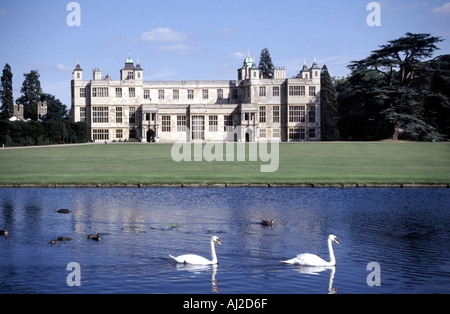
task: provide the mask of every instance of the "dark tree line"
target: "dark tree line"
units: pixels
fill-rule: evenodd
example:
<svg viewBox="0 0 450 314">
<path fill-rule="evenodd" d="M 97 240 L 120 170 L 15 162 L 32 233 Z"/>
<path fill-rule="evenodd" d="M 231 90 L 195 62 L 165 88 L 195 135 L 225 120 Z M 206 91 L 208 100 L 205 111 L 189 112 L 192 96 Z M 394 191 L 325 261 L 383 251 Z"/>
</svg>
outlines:
<svg viewBox="0 0 450 314">
<path fill-rule="evenodd" d="M 83 122 L 71 123 L 65 120 L 52 120 L 45 123 L 34 121 L 25 122 L 23 121 L 18 121 L 0 120 L 0 144 L 4 145 L 8 147 L 13 146 L 27 146 L 42 145 L 61 144 L 82 143 L 86 143 L 88 139 L 87 125 Z"/>
</svg>

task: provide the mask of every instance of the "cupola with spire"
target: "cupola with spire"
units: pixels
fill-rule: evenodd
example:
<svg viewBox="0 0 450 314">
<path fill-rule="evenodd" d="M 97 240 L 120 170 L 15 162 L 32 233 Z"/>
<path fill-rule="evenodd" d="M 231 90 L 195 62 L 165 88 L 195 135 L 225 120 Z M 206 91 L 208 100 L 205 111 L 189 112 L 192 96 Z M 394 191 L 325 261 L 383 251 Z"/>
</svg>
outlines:
<svg viewBox="0 0 450 314">
<path fill-rule="evenodd" d="M 82 68 L 81 68 L 79 63 L 79 59 L 77 56 L 77 60 L 75 69 L 73 70 L 72 77 L 73 80 L 82 80 L 83 78 L 82 76 L 83 72 Z"/>
<path fill-rule="evenodd" d="M 318 66 L 317 62 L 316 57 L 314 57 L 314 61 L 312 66 L 310 70 L 311 74 L 311 78 L 314 80 L 318 80 L 318 82 L 313 82 L 316 83 L 320 83 L 321 68 Z"/>
<path fill-rule="evenodd" d="M 128 55 L 128 57 L 125 62 L 125 65 L 124 70 L 133 70 L 135 69 L 134 64 L 134 62 L 132 58 L 131 59 L 131 54 L 129 50 Z"/>
</svg>

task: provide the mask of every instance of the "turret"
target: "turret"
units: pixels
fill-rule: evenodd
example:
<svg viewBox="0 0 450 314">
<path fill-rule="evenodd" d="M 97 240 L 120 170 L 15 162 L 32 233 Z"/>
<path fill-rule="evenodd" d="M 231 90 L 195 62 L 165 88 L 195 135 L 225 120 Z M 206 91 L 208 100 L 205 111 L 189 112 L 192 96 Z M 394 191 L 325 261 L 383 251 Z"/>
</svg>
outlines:
<svg viewBox="0 0 450 314">
<path fill-rule="evenodd" d="M 242 68 L 238 69 L 238 80 L 257 79 L 259 79 L 259 69 L 256 65 L 253 58 L 252 57 L 251 58 L 249 53 L 247 53 L 247 56 L 244 61 L 243 66 Z"/>
<path fill-rule="evenodd" d="M 306 60 L 305 58 L 304 63 L 302 70 L 300 72 L 300 78 L 305 79 L 310 79 L 310 72 L 307 66 Z"/>
<path fill-rule="evenodd" d="M 135 68 L 133 59 L 131 58 L 130 51 L 128 54 L 128 58 L 126 59 L 124 68 L 121 71 L 121 80 L 135 80 Z"/>
<path fill-rule="evenodd" d="M 75 69 L 73 70 L 72 77 L 73 80 L 82 80 L 83 78 L 83 71 L 80 66 L 79 64 L 79 60 L 77 57 L 77 63 Z"/>
<path fill-rule="evenodd" d="M 311 77 L 314 81 L 318 80 L 318 84 L 320 84 L 321 74 L 321 68 L 318 66 L 316 58 L 314 58 L 314 61 L 312 66 L 310 70 L 311 74 Z"/>
<path fill-rule="evenodd" d="M 141 68 L 139 59 L 138 57 L 137 63 L 135 69 L 135 79 L 136 83 L 143 83 L 143 69 Z"/>
<path fill-rule="evenodd" d="M 93 80 L 94 80 L 98 81 L 102 79 L 102 72 L 100 68 L 94 68 L 93 71 Z"/>
</svg>

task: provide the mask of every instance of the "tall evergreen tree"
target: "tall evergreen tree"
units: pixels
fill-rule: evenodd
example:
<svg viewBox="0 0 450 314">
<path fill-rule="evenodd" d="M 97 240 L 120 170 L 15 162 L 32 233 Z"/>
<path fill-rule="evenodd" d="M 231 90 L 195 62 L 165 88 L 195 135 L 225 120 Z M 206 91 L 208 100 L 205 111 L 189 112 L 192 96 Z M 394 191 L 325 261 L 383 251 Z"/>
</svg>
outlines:
<svg viewBox="0 0 450 314">
<path fill-rule="evenodd" d="M 320 105 L 321 113 L 321 137 L 323 141 L 335 141 L 339 139 L 339 134 L 337 126 L 338 119 L 336 106 L 337 104 L 337 93 L 334 85 L 329 73 L 326 65 L 324 65 L 322 69 L 321 78 Z"/>
<path fill-rule="evenodd" d="M 274 66 L 268 49 L 264 48 L 261 53 L 259 65 L 259 68 L 260 72 L 263 76 L 263 78 L 268 79 L 272 79 L 274 76 Z"/>
<path fill-rule="evenodd" d="M 29 118 L 33 120 L 37 120 L 37 103 L 41 100 L 41 96 L 42 92 L 41 85 L 39 79 L 40 76 L 37 70 L 33 70 L 29 73 L 24 75 L 25 78 L 23 82 L 21 90 L 22 96 L 16 100 L 16 103 L 24 105 L 24 118 L 27 119 Z"/>
<path fill-rule="evenodd" d="M 1 87 L 0 92 L 1 106 L 0 119 L 8 119 L 13 115 L 14 111 L 13 88 L 13 84 L 12 82 L 13 76 L 10 65 L 7 62 L 4 68 L 1 79 Z"/>
</svg>

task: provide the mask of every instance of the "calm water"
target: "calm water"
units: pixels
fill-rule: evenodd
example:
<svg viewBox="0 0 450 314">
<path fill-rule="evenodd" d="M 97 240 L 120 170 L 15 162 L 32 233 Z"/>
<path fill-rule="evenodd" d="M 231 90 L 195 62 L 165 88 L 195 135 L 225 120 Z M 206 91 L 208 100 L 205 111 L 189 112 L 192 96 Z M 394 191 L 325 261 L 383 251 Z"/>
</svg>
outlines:
<svg viewBox="0 0 450 314">
<path fill-rule="evenodd" d="M 0 293 L 218 293 L 222 294 L 275 293 L 361 293 L 450 293 L 450 189 L 400 189 L 228 188 L 81 189 L 0 189 L 0 227 L 9 226 L 9 237 L 0 237 Z M 334 245 L 337 264 L 335 268 L 320 271 L 281 264 L 280 260 L 291 258 L 303 252 L 315 253 L 328 260 L 326 237 L 331 233 L 339 237 L 340 246 Z M 195 253 L 210 258 L 209 240 L 212 235 L 220 236 L 223 245 L 217 248 L 219 266 L 191 267 L 175 264 L 168 254 L 177 255 Z M 72 274 L 66 268 L 71 261 L 80 264 L 81 286 L 69 287 L 66 280 Z M 380 264 L 380 286 L 369 287 L 367 277 L 374 278 L 366 267 L 371 261 Z M 49 241 L 60 236 L 72 237 L 71 241 L 50 245 Z M 260 220 L 275 218 L 276 224 L 274 228 L 261 226 Z M 87 233 L 101 233 L 101 241 L 97 242 L 87 238 Z M 68 215 L 55 212 L 61 207 L 73 210 Z"/>
</svg>

